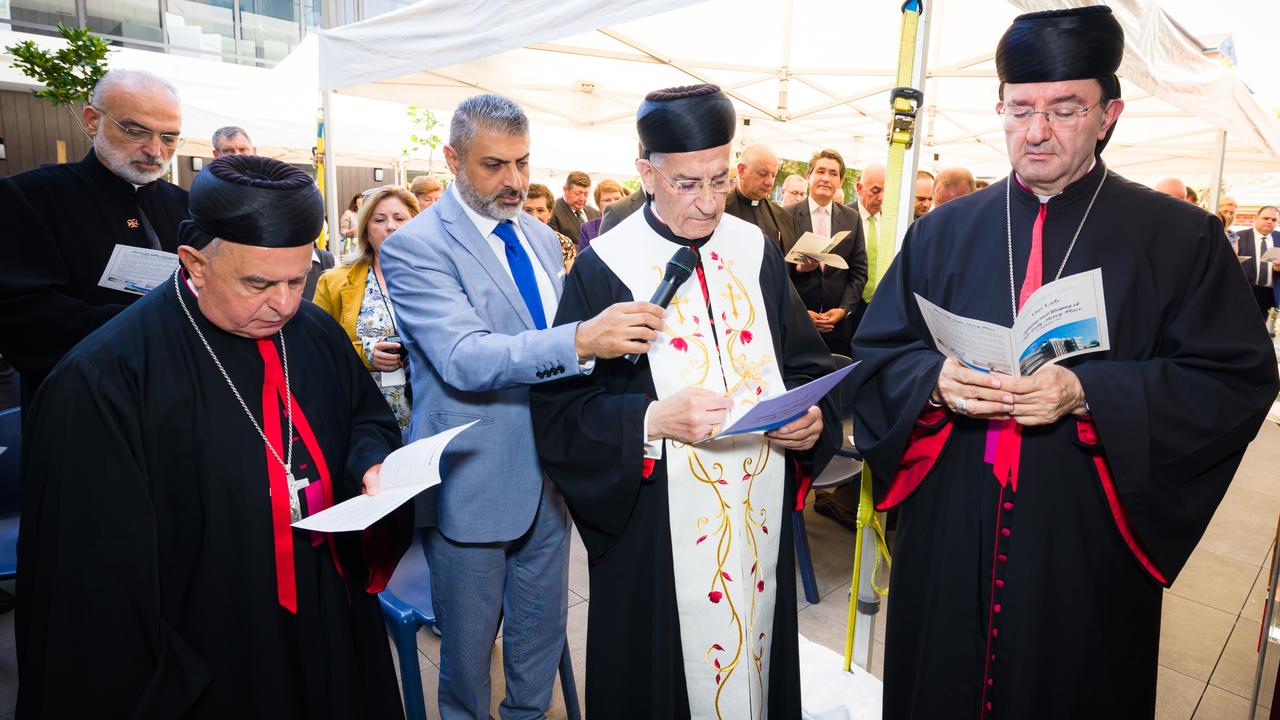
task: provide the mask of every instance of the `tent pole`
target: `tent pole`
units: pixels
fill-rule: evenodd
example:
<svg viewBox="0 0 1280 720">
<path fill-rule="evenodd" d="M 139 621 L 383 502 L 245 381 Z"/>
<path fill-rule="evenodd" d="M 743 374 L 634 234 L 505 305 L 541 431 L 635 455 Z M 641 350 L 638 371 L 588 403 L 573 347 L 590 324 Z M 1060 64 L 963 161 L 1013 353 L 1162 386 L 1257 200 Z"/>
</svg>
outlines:
<svg viewBox="0 0 1280 720">
<path fill-rule="evenodd" d="M 1220 128 L 1217 132 L 1217 141 L 1215 151 L 1215 156 L 1210 183 L 1208 211 L 1213 214 L 1217 214 L 1222 188 L 1222 178 L 1225 161 L 1227 133 Z"/>
<path fill-rule="evenodd" d="M 324 132 L 323 137 L 325 157 L 324 169 L 325 207 L 330 237 L 338 241 L 331 246 L 342 252 L 343 239 L 338 231 L 340 217 L 339 190 L 337 182 L 337 157 L 334 151 L 333 139 L 332 91 L 325 91 L 322 95 L 322 112 L 324 119 Z"/>
</svg>

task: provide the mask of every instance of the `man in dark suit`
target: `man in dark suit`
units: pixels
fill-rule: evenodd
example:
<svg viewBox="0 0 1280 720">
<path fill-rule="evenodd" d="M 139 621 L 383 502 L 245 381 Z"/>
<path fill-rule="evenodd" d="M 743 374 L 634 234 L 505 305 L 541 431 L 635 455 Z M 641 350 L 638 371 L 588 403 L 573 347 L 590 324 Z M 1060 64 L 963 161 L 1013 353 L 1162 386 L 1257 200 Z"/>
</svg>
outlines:
<svg viewBox="0 0 1280 720">
<path fill-rule="evenodd" d="M 568 174 L 561 198 L 556 200 L 552 216 L 548 224 L 554 230 L 576 241 L 580 234 L 581 225 L 587 221 L 601 216 L 600 211 L 587 204 L 591 183 L 590 175 L 580 171 L 573 171 Z"/>
<path fill-rule="evenodd" d="M 1280 218 L 1280 212 L 1274 206 L 1263 206 L 1255 216 L 1253 228 L 1240 231 L 1237 235 L 1237 254 L 1241 257 L 1248 258 L 1241 262 L 1241 267 L 1250 284 L 1262 316 L 1266 319 L 1270 311 L 1275 305 L 1273 290 L 1273 272 L 1280 272 L 1280 263 L 1259 262 L 1258 258 L 1268 250 L 1280 246 L 1280 233 L 1275 232 L 1275 228 Z"/>
<path fill-rule="evenodd" d="M 809 231 L 829 237 L 846 230 L 850 233 L 832 252 L 843 257 L 848 265 L 847 270 L 826 266 L 810 259 L 791 265 L 789 271 L 794 285 L 809 311 L 809 315 L 832 352 L 847 355 L 850 351 L 850 341 L 855 329 L 852 317 L 859 303 L 868 276 L 867 253 L 862 225 L 858 212 L 834 201 L 836 191 L 843 182 L 845 166 L 841 155 L 834 150 L 824 149 L 814 154 L 809 163 L 809 199 L 784 209 L 793 219 L 797 236 Z M 790 251 L 793 242 L 783 250 Z"/>
<path fill-rule="evenodd" d="M 798 236 L 791 215 L 768 197 L 772 190 L 780 163 L 775 153 L 768 146 L 756 144 L 743 149 L 737 164 L 738 184 L 726 197 L 725 212 L 755 225 L 760 228 L 766 237 L 779 249 L 793 246 Z"/>
<path fill-rule="evenodd" d="M 319 276 L 326 270 L 335 266 L 335 260 L 333 254 L 328 251 L 313 246 L 311 266 L 304 285 L 303 298 L 308 301 L 313 300 Z"/>
<path fill-rule="evenodd" d="M 608 206 L 604 213 L 600 229 L 600 234 L 604 234 L 616 226 L 631 214 L 643 207 L 647 199 L 647 193 L 641 188 L 635 192 L 619 201 Z"/>
</svg>

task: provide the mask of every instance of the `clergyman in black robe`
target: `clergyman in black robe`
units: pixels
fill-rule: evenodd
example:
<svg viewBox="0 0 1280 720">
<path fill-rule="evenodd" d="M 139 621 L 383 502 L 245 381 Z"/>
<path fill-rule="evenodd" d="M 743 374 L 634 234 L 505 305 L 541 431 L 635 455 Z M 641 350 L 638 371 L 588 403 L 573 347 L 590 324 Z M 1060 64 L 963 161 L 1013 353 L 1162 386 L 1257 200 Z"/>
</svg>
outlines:
<svg viewBox="0 0 1280 720">
<path fill-rule="evenodd" d="M 666 457 L 652 456 L 646 442 L 663 395 L 656 389 L 651 350 L 635 364 L 623 358 L 597 362 L 592 374 L 535 387 L 531 404 L 542 465 L 563 494 L 588 551 L 592 602 L 589 613 L 586 702 L 588 716 L 615 718 L 688 718 L 695 692 L 702 701 L 715 690 L 709 674 L 697 689 L 688 678 L 690 653 L 702 654 L 702 648 L 684 650 L 678 593 L 690 585 L 702 603 L 725 603 L 729 585 L 702 586 L 703 577 L 677 576 L 673 547 L 670 467 Z M 711 215 L 702 225 L 687 222 L 689 201 L 680 206 L 674 186 L 661 187 L 657 172 L 672 172 L 671 164 L 662 171 L 645 169 L 654 200 L 591 244 L 568 277 L 555 324 L 586 320 L 613 303 L 632 300 L 637 294 L 603 258 L 612 246 L 654 245 L 663 261 L 682 246 L 700 249 L 699 269 L 685 287 L 690 301 L 668 311 L 668 323 L 697 314 L 730 324 L 720 313 L 731 312 L 732 300 L 710 281 L 699 290 L 699 277 L 727 259 L 709 250 L 717 245 L 759 255 L 758 287 L 773 345 L 766 347 L 788 389 L 828 373 L 833 363 L 789 281 L 780 253 L 750 225 L 721 215 L 723 198 L 699 186 L 697 204 Z M 776 570 L 749 585 L 775 603 L 771 626 L 759 630 L 773 642 L 766 658 L 767 697 L 747 714 L 724 717 L 798 718 L 800 710 L 794 563 L 790 515 L 796 498 L 797 467 L 807 474 L 820 472 L 839 443 L 840 424 L 833 397 L 821 402 L 822 430 L 806 451 L 774 452 L 779 475 L 778 514 L 768 517 L 764 531 L 777 537 Z M 648 135 L 640 124 L 645 148 L 658 153 L 674 144 L 667 132 L 685 142 L 677 152 L 716 148 L 724 151 L 718 167 L 727 192 L 728 146 L 734 123 L 706 119 L 707 110 L 694 108 L 683 123 L 679 117 Z M 708 658 L 716 663 L 715 683 L 729 682 L 734 645 L 708 646 Z M 696 103 L 705 98 L 721 99 L 731 116 L 731 105 L 713 85 L 690 88 Z M 680 548 L 681 554 L 714 548 L 717 539 L 702 537 Z M 700 234 L 679 235 L 674 230 L 679 222 L 706 229 Z M 745 579 L 735 570 L 724 575 L 727 583 L 740 583 Z M 741 471 L 733 466 L 724 482 L 739 483 Z M 751 671 L 745 647 L 738 678 Z M 665 201 L 668 217 L 681 216 L 669 224 L 658 218 Z M 668 456 L 686 446 L 667 440 Z"/>
<path fill-rule="evenodd" d="M 395 517 L 360 534 L 323 534 L 293 529 L 289 523 L 356 495 L 399 440 L 399 427 L 340 328 L 328 315 L 300 297 L 323 204 L 308 175 L 267 157 L 227 156 L 208 165 L 192 188 L 193 223 L 184 228 L 183 270 L 92 334 L 65 357 L 38 392 L 22 450 L 24 487 L 18 570 L 17 646 L 20 682 L 18 717 L 391 719 L 402 715 L 387 638 L 374 590 L 381 589 L 408 542 L 408 522 L 398 534 Z M 287 483 L 285 464 L 296 479 L 310 483 L 298 490 Z"/>
<path fill-rule="evenodd" d="M 86 108 L 87 127 L 95 146 L 80 162 L 47 166 L 0 180 L 0 212 L 8 229 L 0 238 L 0 351 L 21 375 L 23 404 L 25 408 L 48 372 L 69 349 L 140 296 L 97 285 L 116 245 L 176 252 L 179 223 L 187 218 L 187 192 L 159 177 L 174 154 L 181 115 L 180 104 L 165 81 L 140 71 L 116 70 L 103 77 L 93 97 L 100 109 Z M 128 138 L 112 118 L 131 130 L 162 133 L 141 144 Z"/>
<path fill-rule="evenodd" d="M 899 507 L 885 646 L 884 715 L 895 718 L 1150 718 L 1154 713 L 1162 590 L 1173 582 L 1210 520 L 1278 388 L 1274 355 L 1263 329 L 1242 308 L 1249 298 L 1216 216 L 1118 177 L 1096 155 L 1122 110 L 1115 76 L 1124 44 L 1119 26 L 1104 7 L 1019 16 L 997 53 L 1013 174 L 983 190 L 947 203 L 912 224 L 854 339 L 856 443 L 872 467 L 877 507 Z M 1014 290 L 1052 281 L 1100 267 L 1111 349 L 1064 359 L 1023 378 L 998 378 L 967 369 L 938 352 L 913 294 L 964 317 L 1009 326 L 1013 319 Z"/>
</svg>

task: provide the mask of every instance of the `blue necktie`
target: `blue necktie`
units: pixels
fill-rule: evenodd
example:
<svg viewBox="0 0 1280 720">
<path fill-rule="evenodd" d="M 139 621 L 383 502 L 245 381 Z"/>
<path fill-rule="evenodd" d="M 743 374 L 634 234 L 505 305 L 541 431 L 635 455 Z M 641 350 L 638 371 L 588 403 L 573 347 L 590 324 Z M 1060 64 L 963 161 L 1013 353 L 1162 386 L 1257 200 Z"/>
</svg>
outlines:
<svg viewBox="0 0 1280 720">
<path fill-rule="evenodd" d="M 546 329 L 547 325 L 543 307 L 538 290 L 534 270 L 529 257 L 520 242 L 511 221 L 502 221 L 495 227 L 494 232 L 504 243 L 506 256 L 511 273 L 516 286 L 521 295 L 537 329 Z"/>
</svg>

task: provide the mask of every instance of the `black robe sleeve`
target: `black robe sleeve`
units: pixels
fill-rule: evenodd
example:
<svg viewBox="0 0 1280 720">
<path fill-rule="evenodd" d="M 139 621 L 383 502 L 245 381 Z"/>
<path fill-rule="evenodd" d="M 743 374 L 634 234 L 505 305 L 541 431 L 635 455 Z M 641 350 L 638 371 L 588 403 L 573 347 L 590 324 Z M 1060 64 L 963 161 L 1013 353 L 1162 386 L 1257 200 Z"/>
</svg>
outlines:
<svg viewBox="0 0 1280 720">
<path fill-rule="evenodd" d="M 1247 285 L 1240 282 L 1237 259 L 1221 241 L 1223 231 L 1218 217 L 1204 214 L 1192 263 L 1187 264 L 1188 275 L 1175 283 L 1176 294 L 1163 300 L 1161 317 L 1152 319 L 1164 325 L 1152 358 L 1140 361 L 1085 361 L 1071 368 L 1081 382 L 1115 479 L 1117 493 L 1136 532 L 1171 581 L 1193 551 L 1277 393 L 1277 372 L 1274 350 L 1255 312 Z"/>
<path fill-rule="evenodd" d="M 213 679 L 210 670 L 166 621 L 160 602 L 157 521 L 142 457 L 141 422 L 122 393 L 122 382 L 105 382 L 98 368 L 81 361 L 74 361 L 38 394 L 25 437 L 42 439 L 23 444 L 23 502 L 19 557 L 22 591 L 18 594 L 17 643 L 22 680 L 17 712 L 24 717 L 182 717 Z M 68 689 L 66 678 L 75 678 L 73 691 Z"/>
<path fill-rule="evenodd" d="M 646 410 L 656 396 L 644 357 L 636 365 L 621 358 L 597 361 L 593 373 L 531 387 L 531 409 L 536 441 L 543 467 L 565 497 L 588 549 L 594 555 L 600 555 L 626 529 L 643 475 L 643 423 Z M 590 319 L 615 302 L 632 301 L 631 293 L 609 270 L 590 247 L 576 260 L 573 272 L 569 273 L 554 322 L 556 326 Z"/>
</svg>

